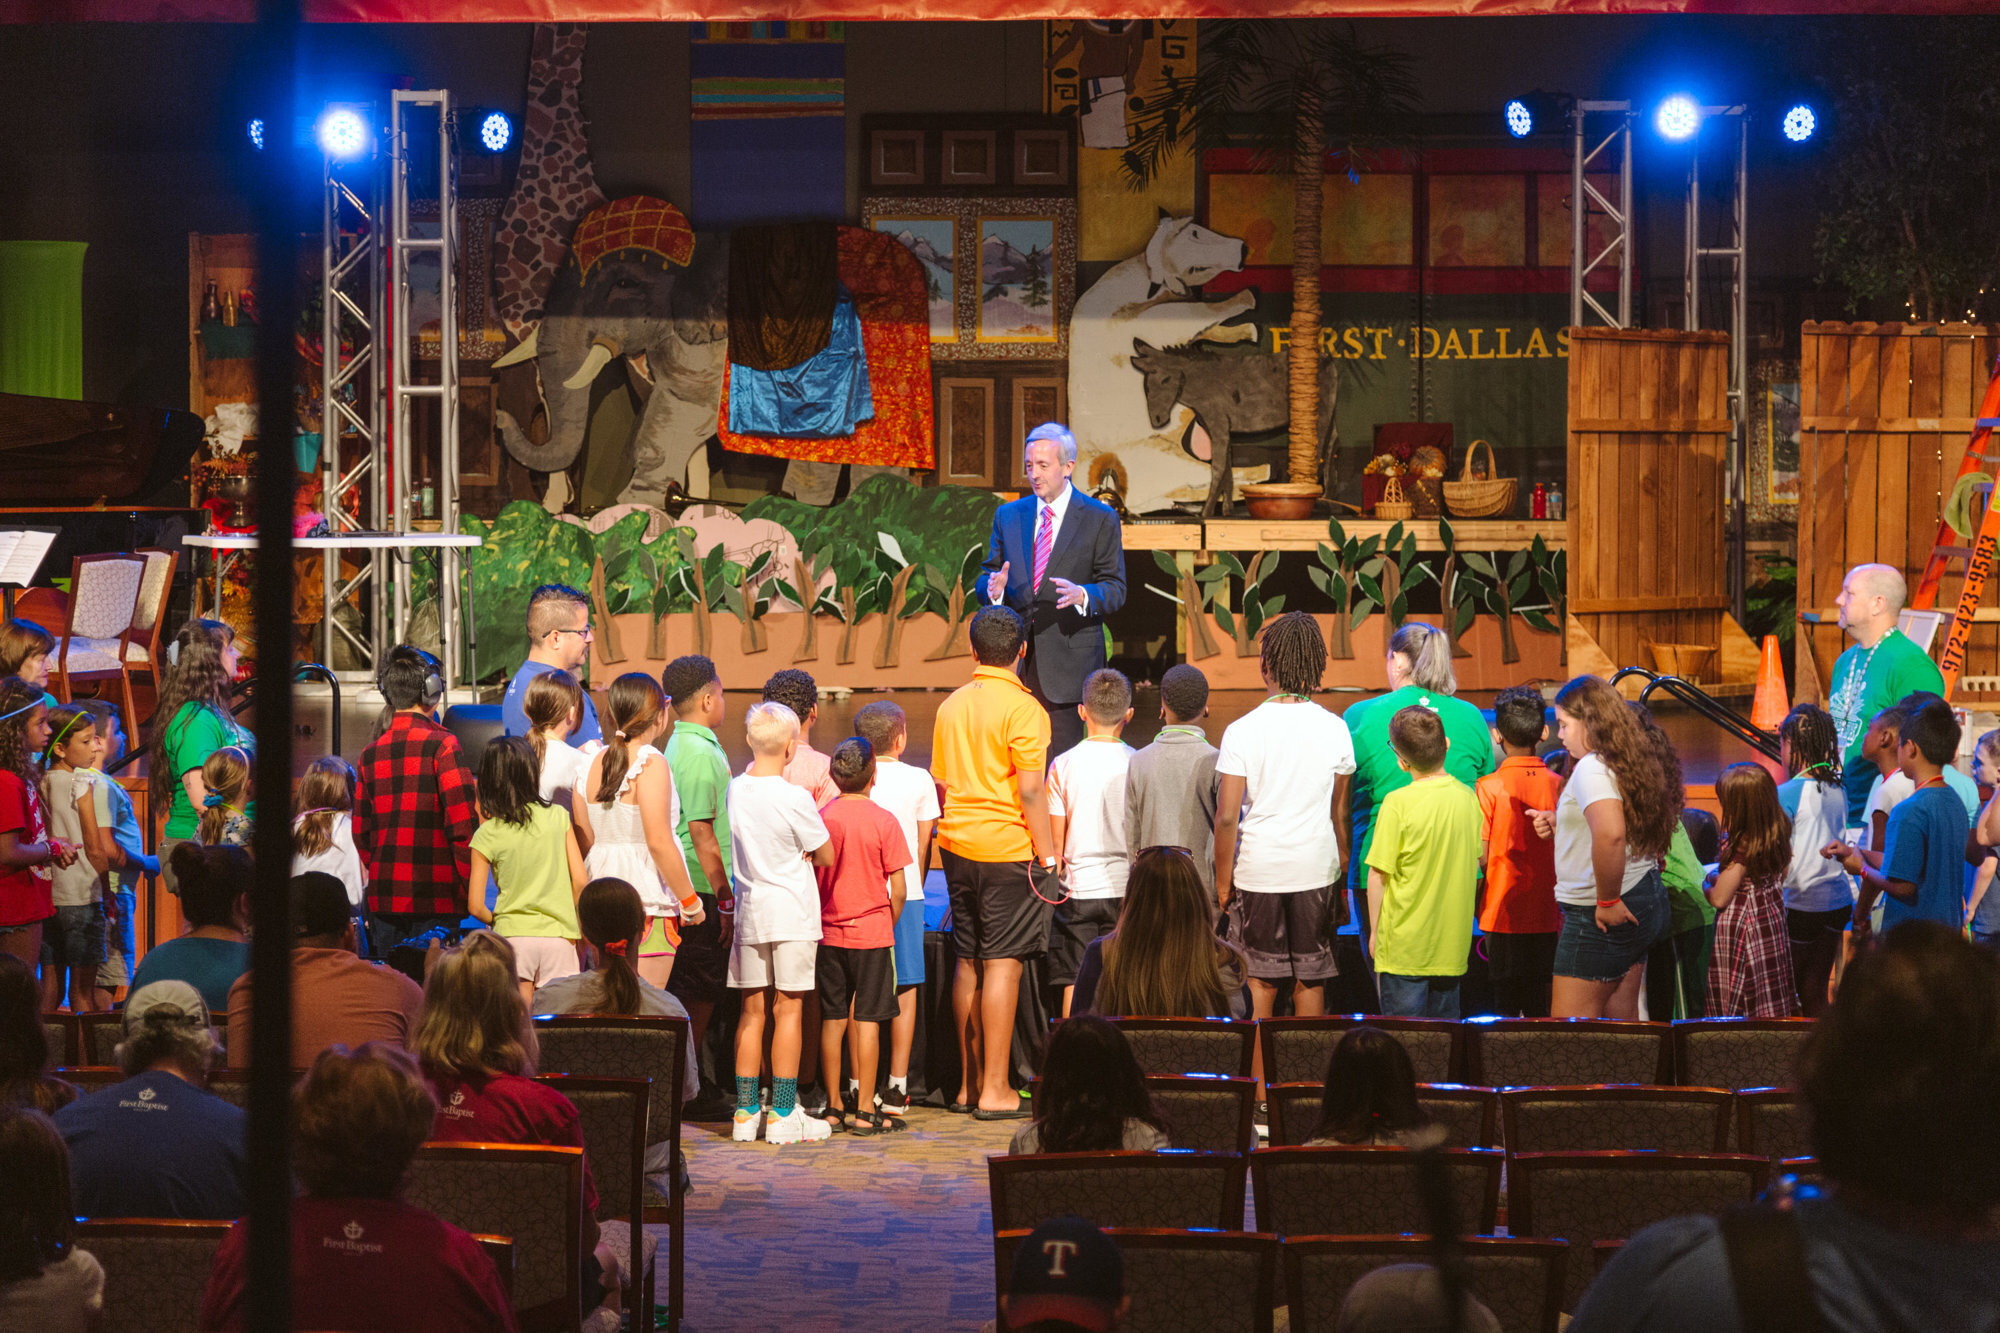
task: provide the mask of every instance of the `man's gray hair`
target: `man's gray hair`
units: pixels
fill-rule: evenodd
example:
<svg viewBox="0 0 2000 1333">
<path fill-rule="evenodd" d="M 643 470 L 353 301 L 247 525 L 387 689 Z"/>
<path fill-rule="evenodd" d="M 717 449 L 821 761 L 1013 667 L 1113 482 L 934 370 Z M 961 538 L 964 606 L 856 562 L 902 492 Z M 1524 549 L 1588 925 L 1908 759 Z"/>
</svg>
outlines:
<svg viewBox="0 0 2000 1333">
<path fill-rule="evenodd" d="M 1028 445 L 1044 441 L 1057 445 L 1061 450 L 1064 461 L 1073 464 L 1077 461 L 1077 446 L 1074 435 L 1067 427 L 1055 422 L 1046 422 L 1031 429 L 1024 442 L 1024 453 Z"/>
<path fill-rule="evenodd" d="M 214 1065 L 220 1052 L 204 1014 L 184 1012 L 170 1005 L 160 1005 L 147 1012 L 143 1018 L 127 1025 L 126 1039 L 116 1046 L 114 1055 L 122 1071 L 128 1076 L 134 1076 L 164 1061 L 168 1061 L 189 1071 L 205 1075 Z"/>
</svg>

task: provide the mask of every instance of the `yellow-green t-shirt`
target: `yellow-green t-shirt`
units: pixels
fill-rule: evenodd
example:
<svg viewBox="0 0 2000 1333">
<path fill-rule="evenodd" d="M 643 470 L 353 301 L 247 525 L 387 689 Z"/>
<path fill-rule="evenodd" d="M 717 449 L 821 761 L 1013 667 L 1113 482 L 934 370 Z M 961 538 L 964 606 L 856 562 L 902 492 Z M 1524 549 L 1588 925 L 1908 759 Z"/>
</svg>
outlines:
<svg viewBox="0 0 2000 1333">
<path fill-rule="evenodd" d="M 567 854 L 570 814 L 559 807 L 538 802 L 529 806 L 526 824 L 513 824 L 494 819 L 484 820 L 473 836 L 469 845 L 488 859 L 499 887 L 493 928 L 504 937 L 580 938 Z"/>
<path fill-rule="evenodd" d="M 1365 864 L 1382 872 L 1387 884 L 1374 941 L 1376 971 L 1405 976 L 1456 976 L 1465 973 L 1475 915 L 1482 824 L 1481 809 L 1474 791 L 1452 776 L 1442 775 L 1413 782 L 1390 793 L 1381 805 Z"/>
</svg>

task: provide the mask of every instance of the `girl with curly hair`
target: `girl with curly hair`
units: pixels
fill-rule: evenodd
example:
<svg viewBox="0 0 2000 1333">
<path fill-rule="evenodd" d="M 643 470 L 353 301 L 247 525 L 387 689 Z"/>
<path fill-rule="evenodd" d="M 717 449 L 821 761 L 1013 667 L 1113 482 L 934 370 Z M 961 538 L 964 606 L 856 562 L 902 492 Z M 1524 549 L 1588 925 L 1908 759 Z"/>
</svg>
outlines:
<svg viewBox="0 0 2000 1333">
<path fill-rule="evenodd" d="M 169 811 L 158 851 L 163 865 L 162 879 L 170 891 L 179 892 L 171 866 L 171 852 L 181 842 L 195 839 L 209 790 L 201 770 L 216 750 L 233 745 L 254 757 L 254 737 L 233 719 L 230 704 L 239 659 L 233 629 L 219 620 L 196 618 L 182 626 L 167 649 L 149 756 L 152 807 Z M 254 820 L 254 808 L 243 812 Z"/>
<path fill-rule="evenodd" d="M 0 679 L 0 952 L 19 958 L 32 969 L 40 960 L 43 923 L 53 916 L 53 873 L 74 863 L 81 848 L 51 835 L 40 788 L 42 774 L 35 758 L 49 745 L 50 733 L 41 687 L 16 676 Z"/>
<path fill-rule="evenodd" d="M 1643 727 L 1614 687 L 1597 677 L 1581 676 L 1565 685 L 1554 700 L 1559 737 L 1574 763 L 1554 811 L 1533 811 L 1537 832 L 1555 840 L 1556 895 L 1564 916 L 1555 956 L 1551 1009 L 1554 1016 L 1636 1019 L 1645 953 L 1668 926 L 1667 892 L 1660 871 L 1683 805 L 1680 764 L 1663 736 Z"/>
</svg>

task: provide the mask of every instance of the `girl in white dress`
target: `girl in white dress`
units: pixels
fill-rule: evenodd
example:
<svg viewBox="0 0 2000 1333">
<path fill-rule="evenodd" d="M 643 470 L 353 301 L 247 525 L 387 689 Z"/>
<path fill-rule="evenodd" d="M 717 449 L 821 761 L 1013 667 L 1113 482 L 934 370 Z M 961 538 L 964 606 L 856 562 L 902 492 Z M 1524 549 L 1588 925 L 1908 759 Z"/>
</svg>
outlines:
<svg viewBox="0 0 2000 1333">
<path fill-rule="evenodd" d="M 567 671 L 551 670 L 536 676 L 523 693 L 523 709 L 531 727 L 528 738 L 535 751 L 540 773 L 540 799 L 573 812 L 573 793 L 587 771 L 591 754 L 569 744 L 567 738 L 579 723 L 584 696 L 577 678 Z"/>
<path fill-rule="evenodd" d="M 583 844 L 588 847 L 585 867 L 591 879 L 614 877 L 630 882 L 639 892 L 649 918 L 637 970 L 645 981 L 663 988 L 670 976 L 681 923 L 698 924 L 704 917 L 703 907 L 693 887 L 678 839 L 679 806 L 666 759 L 653 745 L 668 725 L 664 696 L 658 683 L 646 673 L 627 673 L 614 680 L 605 699 L 606 748 L 592 754 L 572 812 Z"/>
<path fill-rule="evenodd" d="M 299 809 L 292 826 L 292 876 L 318 871 L 329 873 L 343 881 L 358 930 L 363 922 L 367 879 L 352 833 L 352 815 L 357 779 L 353 766 L 336 754 L 315 759 L 301 779 L 295 796 Z M 366 948 L 365 930 L 356 939 Z"/>
</svg>

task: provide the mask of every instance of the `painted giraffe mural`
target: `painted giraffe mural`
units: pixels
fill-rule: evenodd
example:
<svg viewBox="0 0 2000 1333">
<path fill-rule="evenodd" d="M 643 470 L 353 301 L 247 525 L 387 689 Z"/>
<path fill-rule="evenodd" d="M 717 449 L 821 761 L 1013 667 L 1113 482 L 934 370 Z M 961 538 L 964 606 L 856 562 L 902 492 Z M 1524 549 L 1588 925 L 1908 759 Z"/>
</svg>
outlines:
<svg viewBox="0 0 2000 1333">
<path fill-rule="evenodd" d="M 525 342 L 541 317 L 553 277 L 568 254 L 570 236 L 579 217 L 606 199 L 597 183 L 589 152 L 580 97 L 587 24 L 543 23 L 535 28 L 525 108 L 521 154 L 515 185 L 499 219 L 494 245 L 497 305 L 508 332 Z"/>
</svg>

